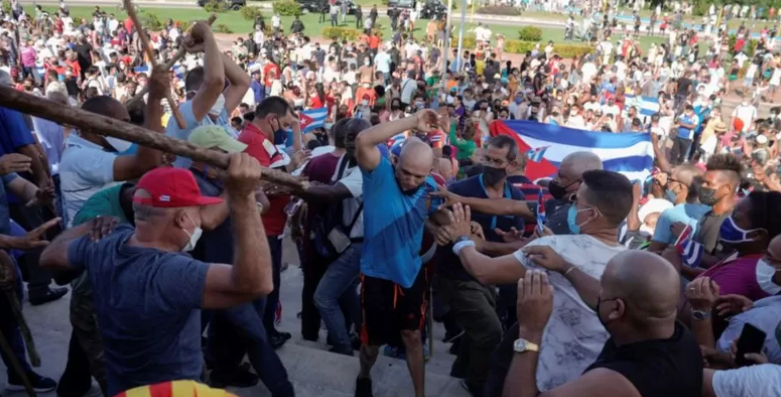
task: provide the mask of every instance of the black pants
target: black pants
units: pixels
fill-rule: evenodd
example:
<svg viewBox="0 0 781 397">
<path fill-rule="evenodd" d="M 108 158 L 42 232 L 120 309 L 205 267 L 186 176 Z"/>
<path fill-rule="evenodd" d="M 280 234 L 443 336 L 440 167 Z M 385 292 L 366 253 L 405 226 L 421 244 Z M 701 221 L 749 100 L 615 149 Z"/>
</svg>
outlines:
<svg viewBox="0 0 781 397">
<path fill-rule="evenodd" d="M 52 277 L 50 272 L 39 265 L 39 261 L 43 248 L 37 248 L 26 252 L 19 259 L 19 265 L 22 270 L 23 274 L 26 274 L 28 283 L 28 292 L 31 298 L 39 294 L 44 294 L 52 281 Z M 27 231 L 31 231 L 44 223 L 46 218 L 51 219 L 53 214 L 44 215 L 44 208 L 34 207 L 26 207 L 25 203 L 13 203 L 9 205 L 11 218 L 14 220 Z M 51 230 L 45 237 L 50 241 L 55 237 L 57 233 L 52 233 Z"/>
<path fill-rule="evenodd" d="M 282 257 L 282 240 L 280 240 L 278 235 L 267 235 L 270 253 L 272 260 L 272 275 L 274 288 L 272 292 L 267 296 L 265 308 L 262 318 L 264 326 L 269 337 L 275 337 L 278 333 L 275 327 L 275 315 L 279 301 L 280 276 Z"/>
<path fill-rule="evenodd" d="M 324 274 L 327 267 L 325 263 L 303 263 L 303 274 L 304 276 L 302 294 L 301 331 L 303 338 L 309 340 L 318 340 L 321 321 L 320 313 L 314 302 L 314 295 L 318 285 Z"/>
<path fill-rule="evenodd" d="M 674 165 L 679 165 L 686 161 L 686 157 L 688 153 L 690 147 L 692 143 L 692 140 L 679 137 L 676 137 L 673 142 L 673 146 L 671 152 L 671 163 Z"/>
<path fill-rule="evenodd" d="M 356 23 L 355 28 L 357 29 L 361 29 L 363 26 L 363 21 L 362 17 L 357 16 L 356 19 Z"/>
</svg>

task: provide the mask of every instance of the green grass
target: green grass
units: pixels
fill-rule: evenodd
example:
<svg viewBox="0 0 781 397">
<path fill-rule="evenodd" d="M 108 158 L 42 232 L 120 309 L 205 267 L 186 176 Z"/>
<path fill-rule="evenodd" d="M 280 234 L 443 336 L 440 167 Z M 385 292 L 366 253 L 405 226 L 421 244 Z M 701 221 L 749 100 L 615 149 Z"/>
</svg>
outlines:
<svg viewBox="0 0 781 397">
<path fill-rule="evenodd" d="M 199 19 L 206 19 L 210 14 L 201 9 L 187 8 L 155 8 L 145 9 L 158 17 L 162 23 L 169 18 L 180 21 L 189 21 Z M 235 34 L 246 34 L 252 31 L 253 21 L 245 20 L 237 10 L 217 14 L 218 18 L 215 24 L 223 24 L 229 27 Z M 305 33 L 312 37 L 321 37 L 323 28 L 330 26 L 330 18 L 324 23 L 318 23 L 320 14 L 305 14 L 300 17 L 305 26 Z M 494 34 L 502 34 L 509 39 L 517 39 L 520 26 L 492 24 L 491 28 Z M 542 28 L 542 42 L 547 43 L 550 39 L 557 43 L 563 43 L 563 29 L 553 28 Z M 70 6 L 71 16 L 90 19 L 94 8 L 83 6 Z M 647 37 L 643 36 L 640 40 L 641 48 L 646 52 L 652 42 L 660 43 L 664 39 L 660 37 Z M 383 37 L 391 37 L 390 20 L 386 17 L 380 17 L 378 22 L 382 28 Z M 419 20 L 413 35 L 420 39 L 425 39 L 425 28 L 428 20 Z M 468 31 L 477 27 L 476 23 L 470 23 L 470 15 L 468 11 L 465 27 L 465 36 L 474 35 Z M 127 15 L 113 7 L 100 7 L 107 12 L 113 13 L 120 19 L 124 19 Z M 293 17 L 282 17 L 282 25 L 285 30 L 289 29 Z M 355 28 L 355 17 L 348 16 L 347 23 L 339 26 Z M 455 34 L 458 34 L 458 21 L 454 19 L 453 23 L 456 27 Z M 266 21 L 270 24 L 270 13 L 265 13 Z M 50 11 L 54 11 L 56 7 L 43 7 Z M 28 11 L 34 15 L 34 10 L 30 6 Z"/>
</svg>

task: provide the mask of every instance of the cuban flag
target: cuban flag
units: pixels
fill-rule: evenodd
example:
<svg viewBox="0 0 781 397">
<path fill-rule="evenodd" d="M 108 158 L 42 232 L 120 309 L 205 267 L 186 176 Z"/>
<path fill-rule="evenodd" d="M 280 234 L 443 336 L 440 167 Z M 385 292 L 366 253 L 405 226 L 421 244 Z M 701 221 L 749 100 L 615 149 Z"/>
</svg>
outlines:
<svg viewBox="0 0 781 397">
<path fill-rule="evenodd" d="M 326 106 L 322 108 L 304 110 L 299 112 L 299 120 L 302 133 L 307 133 L 312 131 L 318 128 L 324 128 L 325 122 L 327 115 L 328 110 Z"/>
<path fill-rule="evenodd" d="M 546 147 L 536 148 L 537 149 L 532 149 L 526 152 L 526 157 L 531 161 L 538 163 L 542 161 L 544 157 L 545 151 L 548 149 L 547 145 Z"/>
<path fill-rule="evenodd" d="M 638 116 L 644 123 L 648 123 L 650 121 L 650 117 L 656 114 L 660 111 L 660 106 L 657 97 L 644 97 L 646 96 L 637 97 L 630 95 L 626 95 L 625 105 L 623 113 L 625 117 L 628 113 L 628 109 L 633 106 L 637 107 L 638 112 Z"/>
<path fill-rule="evenodd" d="M 704 248 L 702 244 L 698 243 L 693 240 L 693 228 L 688 224 L 677 240 L 675 246 L 681 257 L 683 263 L 690 267 L 695 268 L 699 266 L 702 259 Z"/>
<path fill-rule="evenodd" d="M 543 191 L 540 187 L 539 192 L 537 199 L 537 229 L 541 235 L 544 229 L 544 225 L 546 220 L 546 214 L 544 204 L 543 195 Z"/>
<path fill-rule="evenodd" d="M 526 176 L 532 180 L 554 176 L 557 172 L 560 163 L 568 154 L 579 151 L 591 151 L 602 159 L 604 169 L 624 174 L 631 181 L 638 180 L 643 181 L 649 176 L 653 166 L 654 154 L 650 135 L 646 133 L 622 133 L 618 134 L 586 131 L 548 124 L 519 120 L 507 120 L 505 121 L 494 121 L 490 126 L 491 136 L 507 135 L 515 139 L 521 153 L 526 153 L 533 148 L 546 148 L 540 162 L 531 162 L 527 164 Z"/>
</svg>

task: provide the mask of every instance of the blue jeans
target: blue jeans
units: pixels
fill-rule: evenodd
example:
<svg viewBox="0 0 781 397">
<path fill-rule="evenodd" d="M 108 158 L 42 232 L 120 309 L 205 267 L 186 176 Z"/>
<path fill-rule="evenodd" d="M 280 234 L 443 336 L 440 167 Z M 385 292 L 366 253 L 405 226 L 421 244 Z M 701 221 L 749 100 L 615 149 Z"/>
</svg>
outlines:
<svg viewBox="0 0 781 397">
<path fill-rule="evenodd" d="M 314 301 L 327 328 L 335 350 L 346 353 L 352 353 L 349 332 L 345 325 L 345 319 L 340 306 L 340 301 L 344 304 L 353 324 L 359 325 L 361 319 L 360 308 L 360 298 L 356 288 L 359 280 L 361 251 L 362 243 L 353 243 L 341 254 L 339 258 L 329 265 L 315 292 Z"/>
<path fill-rule="evenodd" d="M 27 374 L 31 374 L 32 370 L 26 358 L 26 352 L 24 343 L 19 326 L 12 310 L 11 304 L 8 299 L 5 292 L 0 292 L 0 331 L 7 341 L 15 357 Z M 12 366 L 6 353 L 0 348 L 0 355 L 7 369 L 8 382 L 16 384 L 22 384 L 21 379 Z M 18 267 L 15 267 L 16 275 L 16 284 L 14 290 L 21 305 L 23 297 L 22 277 Z"/>
<path fill-rule="evenodd" d="M 215 356 L 216 364 L 215 370 L 219 370 L 220 366 L 225 366 L 230 370 L 232 358 L 228 357 L 232 351 L 240 351 L 239 362 L 245 351 L 240 347 L 246 347 L 247 357 L 261 380 L 274 397 L 286 397 L 294 395 L 293 387 L 289 380 L 286 370 L 279 357 L 269 343 L 268 336 L 261 319 L 266 305 L 264 299 L 259 299 L 251 303 L 246 303 L 232 308 L 220 310 L 213 313 L 207 346 L 207 350 Z M 239 336 L 239 340 L 234 339 L 231 335 Z"/>
<path fill-rule="evenodd" d="M 271 336 L 276 336 L 278 332 L 275 327 L 274 323 L 276 310 L 279 303 L 280 276 L 282 256 L 282 240 L 276 235 L 272 236 L 267 236 L 272 263 L 272 275 L 274 288 L 272 292 L 267 296 L 265 308 L 262 315 L 263 324 L 266 328 L 266 332 Z"/>
</svg>

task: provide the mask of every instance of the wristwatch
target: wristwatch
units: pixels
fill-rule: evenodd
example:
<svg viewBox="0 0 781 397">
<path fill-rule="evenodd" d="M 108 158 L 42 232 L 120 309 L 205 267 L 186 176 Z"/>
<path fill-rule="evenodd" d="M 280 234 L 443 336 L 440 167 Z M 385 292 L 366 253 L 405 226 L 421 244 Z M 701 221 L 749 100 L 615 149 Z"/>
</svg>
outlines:
<svg viewBox="0 0 781 397">
<path fill-rule="evenodd" d="M 539 352 L 539 345 L 528 341 L 522 338 L 520 338 L 514 341 L 513 350 L 517 353 L 523 353 L 531 351 L 532 352 Z"/>
<path fill-rule="evenodd" d="M 704 320 L 712 318 L 711 317 L 711 311 L 705 311 L 692 309 L 691 311 L 692 317 L 695 320 L 700 321 Z"/>
</svg>

